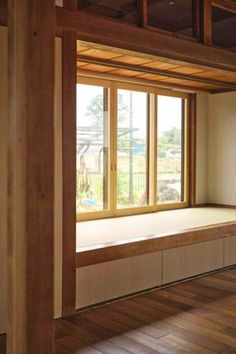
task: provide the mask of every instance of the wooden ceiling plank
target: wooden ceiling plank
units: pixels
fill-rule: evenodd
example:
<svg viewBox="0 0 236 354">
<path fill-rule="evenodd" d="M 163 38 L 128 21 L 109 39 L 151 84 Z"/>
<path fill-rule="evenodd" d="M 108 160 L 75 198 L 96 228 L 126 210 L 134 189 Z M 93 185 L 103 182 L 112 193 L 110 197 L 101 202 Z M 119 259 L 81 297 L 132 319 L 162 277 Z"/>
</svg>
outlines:
<svg viewBox="0 0 236 354">
<path fill-rule="evenodd" d="M 130 64 L 141 65 L 147 64 L 151 61 L 150 60 L 143 58 L 141 58 L 133 56 L 127 56 L 123 55 L 116 59 L 117 63 L 118 62 Z"/>
<path fill-rule="evenodd" d="M 114 80 L 122 82 L 129 82 L 133 84 L 139 84 L 154 87 L 165 88 L 170 89 L 176 91 L 181 91 L 191 93 L 197 92 L 202 93 L 210 93 L 210 90 L 203 88 L 199 88 L 187 85 L 182 86 L 166 82 L 165 80 L 150 80 L 141 78 L 138 76 L 134 77 L 130 77 L 121 75 L 117 75 L 113 74 L 113 72 L 106 73 L 102 73 L 84 70 L 79 70 L 77 76 L 86 76 L 95 77 L 101 79 Z M 226 91 L 230 91 L 225 89 L 224 89 Z"/>
<path fill-rule="evenodd" d="M 116 59 L 122 57 L 122 55 L 118 53 L 110 52 L 103 50 L 92 48 L 88 48 L 82 51 L 80 49 L 79 54 L 81 53 L 88 56 L 97 58 L 112 59 Z"/>
<path fill-rule="evenodd" d="M 234 85 L 231 83 L 210 79 L 202 78 L 195 75 L 195 76 L 191 75 L 187 75 L 180 73 L 173 72 L 150 68 L 138 65 L 123 63 L 124 62 L 119 62 L 115 60 L 107 60 L 103 59 L 91 58 L 86 56 L 80 55 L 78 60 L 86 62 L 89 64 L 102 65 L 110 67 L 115 67 L 118 69 L 122 69 L 135 71 L 152 74 L 163 76 L 166 76 L 172 78 L 185 80 L 199 82 L 205 84 L 210 84 L 218 86 L 223 86 L 226 88 L 234 90 L 236 89 L 236 84 Z"/>
</svg>

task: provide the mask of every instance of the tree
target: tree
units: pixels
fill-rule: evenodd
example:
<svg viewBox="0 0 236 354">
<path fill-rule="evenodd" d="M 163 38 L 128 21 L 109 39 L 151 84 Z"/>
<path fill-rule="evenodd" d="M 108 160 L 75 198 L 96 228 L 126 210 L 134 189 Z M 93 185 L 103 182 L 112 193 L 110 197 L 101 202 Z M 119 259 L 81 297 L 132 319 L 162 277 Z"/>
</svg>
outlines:
<svg viewBox="0 0 236 354">
<path fill-rule="evenodd" d="M 103 125 L 104 113 L 103 108 L 104 110 L 104 96 L 101 94 L 97 94 L 99 95 L 94 96 L 91 101 L 87 107 L 87 111 L 86 115 L 90 120 L 92 124 L 93 127 L 100 127 Z M 118 95 L 118 110 L 119 120 L 123 122 L 124 121 L 128 118 L 128 106 L 123 102 L 123 98 L 122 95 Z"/>
</svg>

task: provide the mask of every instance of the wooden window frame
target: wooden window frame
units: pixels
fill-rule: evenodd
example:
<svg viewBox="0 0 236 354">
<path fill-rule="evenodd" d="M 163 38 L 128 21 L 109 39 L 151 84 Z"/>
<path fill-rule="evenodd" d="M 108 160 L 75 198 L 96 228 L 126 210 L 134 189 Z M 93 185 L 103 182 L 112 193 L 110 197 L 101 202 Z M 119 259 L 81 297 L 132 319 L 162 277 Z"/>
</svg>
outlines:
<svg viewBox="0 0 236 354">
<path fill-rule="evenodd" d="M 117 80 L 98 79 L 91 76 L 81 76 L 77 75 L 77 83 L 107 87 L 109 90 L 109 117 L 113 117 L 108 121 L 109 127 L 109 149 L 108 166 L 110 166 L 109 172 L 109 192 L 110 196 L 109 209 L 100 211 L 88 212 L 83 212 L 76 215 L 77 222 L 91 220 L 106 218 L 141 214 L 160 211 L 184 208 L 188 207 L 190 198 L 189 193 L 189 149 L 189 114 L 190 96 L 188 93 L 155 87 L 143 85 L 121 82 Z M 117 137 L 116 133 L 117 129 L 117 93 L 118 89 L 123 89 L 141 92 L 145 92 L 149 95 L 150 101 L 149 112 L 148 143 L 149 167 L 149 185 L 150 205 L 139 207 L 134 207 L 118 209 L 116 206 L 117 196 L 116 187 L 117 189 L 116 174 L 116 169 L 111 167 L 117 165 Z M 172 97 L 178 97 L 185 100 L 184 145 L 184 201 L 176 203 L 168 203 L 158 204 L 157 201 L 157 143 L 157 126 L 158 122 L 157 111 L 157 99 L 158 95 L 162 95 Z"/>
</svg>

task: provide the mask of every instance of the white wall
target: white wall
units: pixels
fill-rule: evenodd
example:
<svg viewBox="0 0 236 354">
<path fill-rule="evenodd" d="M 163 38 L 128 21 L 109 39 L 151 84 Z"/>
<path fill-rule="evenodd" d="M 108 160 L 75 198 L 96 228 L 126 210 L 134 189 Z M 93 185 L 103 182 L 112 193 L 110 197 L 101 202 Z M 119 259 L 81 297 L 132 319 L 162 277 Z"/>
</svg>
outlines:
<svg viewBox="0 0 236 354">
<path fill-rule="evenodd" d="M 209 94 L 197 94 L 197 116 L 196 121 L 197 119 L 196 146 L 196 204 L 203 204 L 207 203 L 208 185 L 207 186 L 208 163 L 208 108 Z"/>
<path fill-rule="evenodd" d="M 236 205 L 236 123 L 236 92 L 232 92 L 230 93 L 223 93 L 209 96 L 208 139 L 208 203 L 215 203 L 231 205 Z"/>
</svg>

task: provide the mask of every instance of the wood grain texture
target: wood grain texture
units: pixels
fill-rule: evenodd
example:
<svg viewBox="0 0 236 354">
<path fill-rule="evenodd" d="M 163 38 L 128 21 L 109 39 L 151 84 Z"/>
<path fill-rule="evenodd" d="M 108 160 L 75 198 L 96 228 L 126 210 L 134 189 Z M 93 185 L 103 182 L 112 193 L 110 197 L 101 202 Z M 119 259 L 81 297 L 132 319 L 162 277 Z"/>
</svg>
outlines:
<svg viewBox="0 0 236 354">
<path fill-rule="evenodd" d="M 55 41 L 55 98 L 54 107 L 55 117 L 54 121 L 55 135 L 55 187 L 55 210 L 54 227 L 55 245 L 54 268 L 54 317 L 56 318 L 61 317 L 62 311 L 62 219 L 63 221 L 62 212 L 62 42 L 61 38 L 56 38 Z"/>
<path fill-rule="evenodd" d="M 189 101 L 189 203 L 191 207 L 194 207 L 196 203 L 196 147 L 196 142 L 197 126 L 196 128 L 197 120 L 197 99 L 196 94 L 190 94 Z"/>
<path fill-rule="evenodd" d="M 71 314 L 75 312 L 75 280 L 76 260 L 75 256 L 76 242 L 76 208 L 75 204 L 76 188 L 76 33 L 72 32 L 64 32 L 63 36 L 62 57 L 62 74 L 63 80 L 62 105 L 63 109 L 62 138 L 63 164 L 63 249 L 63 259 L 62 298 L 62 312 L 64 316 Z"/>
<path fill-rule="evenodd" d="M 55 321 L 55 342 L 56 354 L 114 354 L 137 354 L 176 353 L 180 354 L 191 353 L 195 354 L 199 353 L 204 354 L 222 353 L 231 354 L 236 352 L 235 324 L 236 302 L 236 296 L 232 285 L 236 280 L 236 267 L 212 274 L 184 283 L 177 284 L 163 289 L 156 289 L 128 299 L 111 303 L 97 308 L 79 312 L 65 319 L 59 319 Z M 5 354 L 5 337 L 0 335 L 0 353 Z M 215 278 L 219 282 L 214 282 Z M 220 290 L 223 286 L 224 291 Z"/>
<path fill-rule="evenodd" d="M 236 264 L 236 234 L 235 236 L 229 237 L 224 240 L 224 266 L 229 266 L 235 264 Z"/>
<path fill-rule="evenodd" d="M 39 2 L 35 0 L 30 1 L 24 0 L 20 1 L 10 0 L 9 5 L 9 19 L 8 23 L 9 37 L 9 94 L 11 98 L 9 102 L 9 141 L 8 214 L 8 240 L 9 278 L 8 309 L 9 315 L 7 341 L 9 354 L 53 353 L 54 340 L 53 307 L 54 227 L 54 98 L 55 8 L 54 1 L 43 0 Z"/>
<path fill-rule="evenodd" d="M 234 13 L 236 13 L 236 5 L 234 0 L 212 0 L 211 2 L 213 6 L 215 6 L 224 10 L 227 11 Z"/>
<path fill-rule="evenodd" d="M 63 28 L 70 28 L 78 33 L 78 39 L 89 42 L 95 42 L 99 44 L 106 45 L 119 48 L 171 59 L 203 65 L 214 68 L 226 70 L 230 70 L 236 72 L 235 60 L 236 54 L 232 52 L 228 52 L 220 49 L 207 47 L 199 43 L 186 40 L 147 30 L 133 26 L 103 18 L 95 17 L 91 22 L 91 16 L 81 11 L 69 11 L 61 8 L 57 8 L 57 13 L 56 17 L 58 33 L 62 33 Z M 106 31 L 108 27 L 110 30 Z"/>
<path fill-rule="evenodd" d="M 223 268 L 223 240 L 222 239 L 218 240 L 214 240 L 193 245 L 186 246 L 174 248 L 167 250 L 163 250 L 163 284 L 169 283 L 175 281 L 193 276 L 198 274 L 205 273 L 212 270 Z"/>
<path fill-rule="evenodd" d="M 7 47 L 7 29 L 3 27 L 0 27 L 0 40 L 1 44 L 0 61 L 0 135 L 0 184 L 1 188 L 0 199 L 0 255 L 1 262 L 0 273 L 0 289 L 1 287 L 0 296 L 0 334 L 6 332 L 7 320 L 7 173 L 7 147 L 8 125 L 8 81 L 7 72 L 8 68 Z"/>
<path fill-rule="evenodd" d="M 140 13 L 140 25 L 144 28 L 146 28 L 148 24 L 148 1 L 146 0 L 141 0 L 141 4 L 140 8 L 141 6 Z"/>
<path fill-rule="evenodd" d="M 77 299 L 76 304 L 77 309 L 116 298 L 161 285 L 161 252 L 155 252 L 148 254 L 119 260 L 107 263 L 103 263 L 77 269 L 77 290 L 76 295 Z"/>
<path fill-rule="evenodd" d="M 211 0 L 202 0 L 202 6 L 201 11 L 202 15 L 201 32 L 202 30 L 201 39 L 204 45 L 211 46 L 212 44 L 212 11 Z"/>
<path fill-rule="evenodd" d="M 225 89 L 235 89 L 236 85 L 231 82 L 227 82 L 222 80 L 215 80 L 212 78 L 205 78 L 197 75 L 199 71 L 202 73 L 202 71 L 182 66 L 177 69 L 164 70 L 162 69 L 152 68 L 147 66 L 147 59 L 131 56 L 127 58 L 126 56 L 122 55 L 117 58 L 104 59 L 102 51 L 100 54 L 100 57 L 96 56 L 96 57 L 83 54 L 87 52 L 79 52 L 78 59 L 80 63 L 80 70 L 87 71 L 94 71 L 109 72 L 113 74 L 118 74 L 115 70 L 116 68 L 125 72 L 125 70 L 130 72 L 129 76 L 140 76 L 146 73 L 151 74 L 155 76 L 156 80 L 158 76 L 161 76 L 163 81 L 167 82 L 167 79 L 178 79 L 180 86 L 184 85 L 188 85 L 194 87 L 201 87 L 202 90 L 207 89 L 208 85 L 215 86 L 217 91 L 218 87 L 225 87 Z M 86 63 L 86 64 L 81 67 L 81 63 Z M 154 65 L 157 62 L 153 62 Z"/>
</svg>

